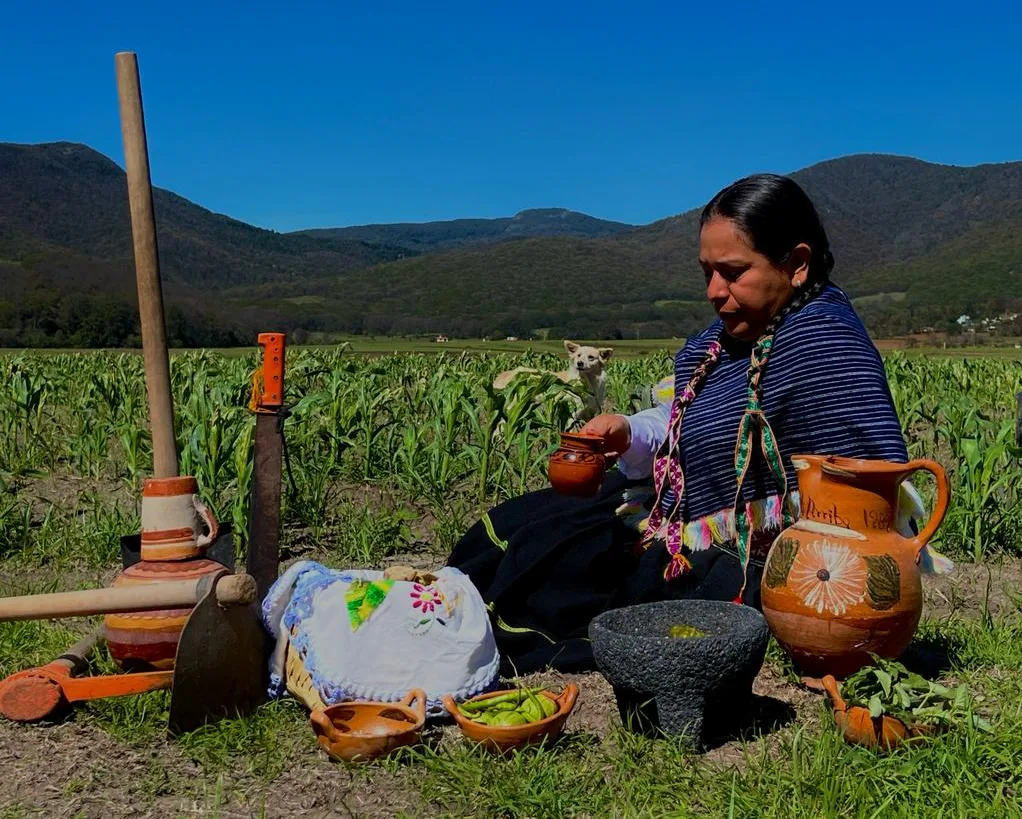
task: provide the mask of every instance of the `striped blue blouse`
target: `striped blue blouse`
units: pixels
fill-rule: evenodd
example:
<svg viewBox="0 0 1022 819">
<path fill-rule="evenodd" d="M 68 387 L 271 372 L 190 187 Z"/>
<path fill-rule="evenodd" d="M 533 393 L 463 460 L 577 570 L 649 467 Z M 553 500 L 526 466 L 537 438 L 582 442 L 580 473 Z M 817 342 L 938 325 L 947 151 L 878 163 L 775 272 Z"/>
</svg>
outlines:
<svg viewBox="0 0 1022 819">
<path fill-rule="evenodd" d="M 789 493 L 798 489 L 791 458 L 792 454 L 827 454 L 905 462 L 908 456 L 881 359 L 845 292 L 831 284 L 801 310 L 786 319 L 779 330 L 762 380 L 762 406 L 776 436 L 786 470 Z M 746 405 L 748 364 L 752 345 L 723 336 L 723 356 L 686 412 L 681 433 L 681 453 L 686 481 L 682 519 L 692 520 L 733 506 L 736 487 L 734 459 L 738 427 Z M 670 407 L 665 405 L 628 417 L 633 436 L 629 450 L 620 457 L 619 466 L 626 476 L 637 479 L 650 475 L 653 454 L 665 435 Z M 711 341 L 720 336 L 722 323 L 718 320 L 701 333 L 689 339 L 676 357 L 675 386 L 679 392 L 691 377 Z M 779 492 L 759 449 L 742 491 L 746 501 L 761 499 Z"/>
</svg>

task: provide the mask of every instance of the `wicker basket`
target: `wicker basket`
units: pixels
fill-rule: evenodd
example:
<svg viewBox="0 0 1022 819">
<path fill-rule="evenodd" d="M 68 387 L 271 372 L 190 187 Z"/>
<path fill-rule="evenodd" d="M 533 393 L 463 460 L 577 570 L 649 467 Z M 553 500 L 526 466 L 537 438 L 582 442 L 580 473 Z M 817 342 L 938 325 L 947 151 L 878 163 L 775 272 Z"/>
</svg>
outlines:
<svg viewBox="0 0 1022 819">
<path fill-rule="evenodd" d="M 326 707 L 313 683 L 312 679 L 305 667 L 302 655 L 289 639 L 286 649 L 285 664 L 285 682 L 287 690 L 295 697 L 303 702 L 310 711 L 321 710 Z M 290 633 L 292 639 L 296 633 L 293 628 Z"/>
</svg>

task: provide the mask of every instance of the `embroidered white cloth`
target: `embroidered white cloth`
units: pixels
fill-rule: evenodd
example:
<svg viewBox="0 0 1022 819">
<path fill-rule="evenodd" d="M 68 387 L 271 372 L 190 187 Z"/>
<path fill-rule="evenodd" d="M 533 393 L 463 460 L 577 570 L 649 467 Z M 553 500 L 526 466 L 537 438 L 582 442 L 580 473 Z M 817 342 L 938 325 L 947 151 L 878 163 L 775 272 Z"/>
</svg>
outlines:
<svg viewBox="0 0 1022 819">
<path fill-rule="evenodd" d="M 302 561 L 289 568 L 273 585 L 262 605 L 263 623 L 277 641 L 278 649 L 271 661 L 271 697 L 285 694 L 283 648 L 290 636 L 292 645 L 304 654 L 304 665 L 323 701 L 329 704 L 351 699 L 397 701 L 412 688 L 424 689 L 428 698 L 427 710 L 432 716 L 444 712 L 440 698 L 448 693 L 460 701 L 492 688 L 499 674 L 499 655 L 484 602 L 466 574 L 448 566 L 436 572 L 437 579 L 428 585 L 384 578 L 383 572 L 370 570 L 336 571 L 311 561 Z"/>
</svg>

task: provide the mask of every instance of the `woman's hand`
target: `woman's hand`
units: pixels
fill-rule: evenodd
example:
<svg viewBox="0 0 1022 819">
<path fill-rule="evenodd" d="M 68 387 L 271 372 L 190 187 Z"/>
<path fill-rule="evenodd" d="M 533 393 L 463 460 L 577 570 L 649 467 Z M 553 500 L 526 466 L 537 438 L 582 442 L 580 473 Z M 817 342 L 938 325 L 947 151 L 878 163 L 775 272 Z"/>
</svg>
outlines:
<svg viewBox="0 0 1022 819">
<path fill-rule="evenodd" d="M 605 456 L 615 458 L 628 449 L 631 441 L 631 429 L 626 416 L 617 414 L 601 414 L 592 419 L 582 428 L 581 433 L 603 436 L 605 443 Z"/>
</svg>

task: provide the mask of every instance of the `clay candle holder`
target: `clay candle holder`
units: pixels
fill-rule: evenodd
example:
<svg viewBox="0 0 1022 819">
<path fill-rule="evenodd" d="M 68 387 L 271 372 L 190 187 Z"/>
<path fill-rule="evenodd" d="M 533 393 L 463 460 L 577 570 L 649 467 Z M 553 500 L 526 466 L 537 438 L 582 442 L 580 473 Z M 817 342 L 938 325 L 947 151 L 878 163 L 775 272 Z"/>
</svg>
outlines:
<svg viewBox="0 0 1022 819">
<path fill-rule="evenodd" d="M 602 436 L 579 433 L 560 433 L 560 447 L 550 458 L 548 469 L 548 477 L 552 487 L 560 494 L 585 497 L 595 495 L 599 490 L 606 472 L 606 460 L 603 454 L 605 443 Z"/>
<path fill-rule="evenodd" d="M 422 689 L 414 689 L 398 703 L 359 701 L 342 702 L 321 710 L 313 710 L 309 716 L 319 744 L 334 760 L 350 762 L 365 762 L 390 753 L 396 749 L 417 743 L 425 722 L 426 694 Z"/>
</svg>

